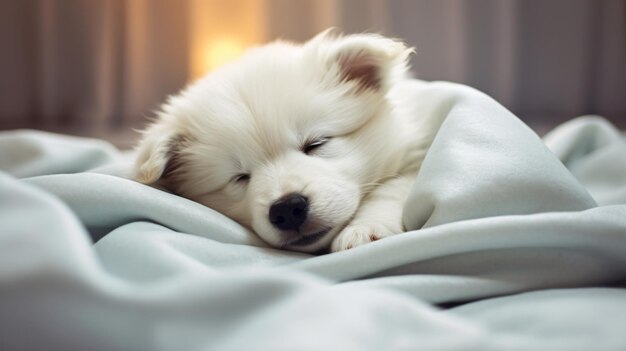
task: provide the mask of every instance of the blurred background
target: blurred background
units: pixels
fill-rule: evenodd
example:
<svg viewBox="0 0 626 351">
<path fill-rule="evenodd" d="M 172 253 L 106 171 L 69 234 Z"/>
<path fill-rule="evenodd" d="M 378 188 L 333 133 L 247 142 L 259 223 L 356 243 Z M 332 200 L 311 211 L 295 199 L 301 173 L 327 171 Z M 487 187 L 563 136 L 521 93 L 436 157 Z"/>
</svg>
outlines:
<svg viewBox="0 0 626 351">
<path fill-rule="evenodd" d="M 584 114 L 601 114 L 622 128 L 626 128 L 626 0 L 227 0 L 0 0 L 0 129 L 31 128 L 107 139 L 121 147 L 130 147 L 138 136 L 131 128 L 141 128 L 166 96 L 177 92 L 189 82 L 242 53 L 246 47 L 279 38 L 303 41 L 332 25 L 347 33 L 373 31 L 403 39 L 418 50 L 412 61 L 414 76 L 427 80 L 449 80 L 470 85 L 491 95 L 541 134 L 562 121 Z"/>
</svg>

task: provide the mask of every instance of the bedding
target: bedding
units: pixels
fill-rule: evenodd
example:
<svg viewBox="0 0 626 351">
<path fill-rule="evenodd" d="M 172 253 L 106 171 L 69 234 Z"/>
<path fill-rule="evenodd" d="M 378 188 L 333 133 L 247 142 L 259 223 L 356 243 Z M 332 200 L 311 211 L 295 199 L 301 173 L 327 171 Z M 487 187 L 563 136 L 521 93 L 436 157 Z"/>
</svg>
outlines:
<svg viewBox="0 0 626 351">
<path fill-rule="evenodd" d="M 491 98 L 471 88 L 447 82 L 416 82 L 413 92 L 420 103 L 419 113 L 434 114 L 444 121 L 426 157 L 404 209 L 403 219 L 408 232 L 343 252 L 318 256 L 271 249 L 250 231 L 209 208 L 129 179 L 132 153 L 122 153 L 103 141 L 25 130 L 0 132 L 0 350 L 249 350 L 535 350 L 626 350 L 626 138 L 602 117 L 585 116 L 567 122 L 540 139 L 530 128 Z"/>
</svg>

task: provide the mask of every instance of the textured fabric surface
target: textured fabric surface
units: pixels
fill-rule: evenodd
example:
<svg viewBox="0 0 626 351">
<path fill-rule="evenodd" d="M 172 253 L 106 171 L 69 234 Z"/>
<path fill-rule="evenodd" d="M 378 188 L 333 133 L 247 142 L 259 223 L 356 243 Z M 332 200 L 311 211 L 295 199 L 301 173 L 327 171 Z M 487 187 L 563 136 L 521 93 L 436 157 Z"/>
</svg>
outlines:
<svg viewBox="0 0 626 351">
<path fill-rule="evenodd" d="M 445 119 L 426 158 L 403 211 L 407 232 L 343 252 L 318 256 L 271 249 L 249 231 L 216 212 L 192 201 L 128 180 L 129 158 L 103 142 L 28 131 L 0 132 L 0 322 L 0 349 L 177 350 L 405 350 L 428 349 L 457 350 L 548 349 L 613 350 L 626 348 L 626 291 L 615 286 L 626 280 L 626 143 L 623 135 L 599 117 L 582 117 L 564 124 L 541 139 L 493 99 L 471 88 L 444 82 L 428 83 L 415 82 L 413 87 L 419 113 L 436 114 Z M 441 304 L 457 306 L 442 310 Z"/>
</svg>

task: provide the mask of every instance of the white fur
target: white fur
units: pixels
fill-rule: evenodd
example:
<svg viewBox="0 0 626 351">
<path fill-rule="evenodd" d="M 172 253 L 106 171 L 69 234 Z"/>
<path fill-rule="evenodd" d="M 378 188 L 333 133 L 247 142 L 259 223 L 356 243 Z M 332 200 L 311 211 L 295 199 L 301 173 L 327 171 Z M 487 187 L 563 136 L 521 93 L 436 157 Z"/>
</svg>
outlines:
<svg viewBox="0 0 626 351">
<path fill-rule="evenodd" d="M 398 41 L 371 34 L 362 34 L 336 37 L 326 31 L 302 45 L 278 42 L 251 49 L 240 59 L 210 73 L 167 101 L 158 114 L 158 118 L 145 132 L 138 149 L 135 178 L 146 184 L 162 183 L 176 193 L 211 207 L 252 229 L 271 246 L 312 253 L 329 246 L 335 251 L 347 249 L 403 231 L 401 215 L 403 205 L 434 129 L 422 118 L 411 113 L 411 101 L 402 95 L 407 58 L 411 51 Z M 296 192 L 309 198 L 309 217 L 297 233 L 285 232 L 273 227 L 268 218 L 269 206 L 283 195 Z M 323 238 L 308 246 L 291 246 L 294 236 L 318 233 L 326 229 L 330 230 Z M 302 152 L 302 144 L 307 140 L 330 136 L 329 141 L 309 155 Z M 237 182 L 232 178 L 241 173 L 250 173 L 250 180 Z M 164 175 L 170 161 L 171 171 Z"/>
</svg>

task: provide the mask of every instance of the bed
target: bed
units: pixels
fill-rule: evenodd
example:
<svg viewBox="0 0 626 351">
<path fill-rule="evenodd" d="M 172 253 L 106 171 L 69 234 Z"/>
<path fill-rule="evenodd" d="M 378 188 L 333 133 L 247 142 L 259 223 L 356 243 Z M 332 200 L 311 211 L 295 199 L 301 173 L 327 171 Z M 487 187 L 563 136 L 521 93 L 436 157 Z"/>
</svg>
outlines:
<svg viewBox="0 0 626 351">
<path fill-rule="evenodd" d="M 626 138 L 601 116 L 581 116 L 558 127 L 541 139 L 513 114 L 486 95 L 471 88 L 447 82 L 416 82 L 414 89 L 420 113 L 438 115 L 443 122 L 423 164 L 402 214 L 408 232 L 343 252 L 318 256 L 272 249 L 250 231 L 208 207 L 129 179 L 132 154 L 121 152 L 104 141 L 26 130 L 0 132 L 0 350 L 532 350 L 626 350 Z"/>
</svg>

